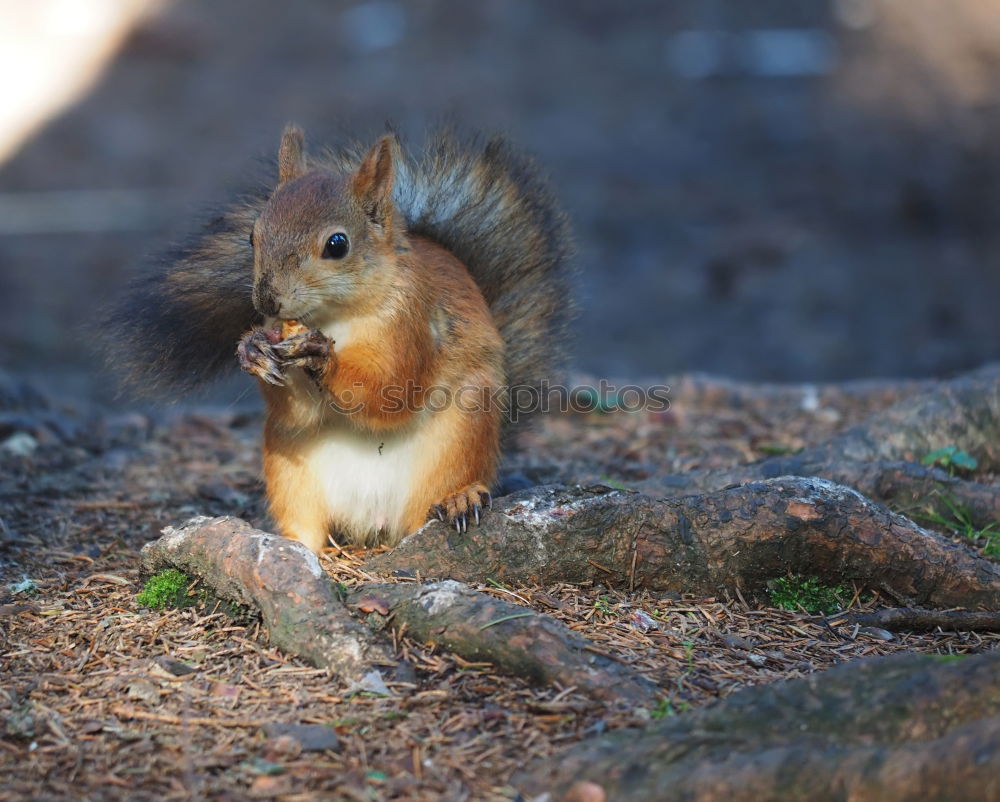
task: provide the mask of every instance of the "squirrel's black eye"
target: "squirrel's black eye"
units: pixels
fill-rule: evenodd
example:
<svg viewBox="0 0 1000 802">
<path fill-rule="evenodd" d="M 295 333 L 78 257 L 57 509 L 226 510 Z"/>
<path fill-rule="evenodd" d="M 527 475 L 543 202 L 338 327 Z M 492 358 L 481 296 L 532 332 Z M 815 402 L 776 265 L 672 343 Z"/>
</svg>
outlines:
<svg viewBox="0 0 1000 802">
<path fill-rule="evenodd" d="M 322 256 L 324 259 L 342 259 L 347 255 L 349 248 L 349 241 L 347 235 L 341 232 L 339 232 L 330 236 L 326 243 Z"/>
<path fill-rule="evenodd" d="M 251 229 L 248 240 L 251 247 L 254 247 L 254 237 L 253 230 Z"/>
</svg>

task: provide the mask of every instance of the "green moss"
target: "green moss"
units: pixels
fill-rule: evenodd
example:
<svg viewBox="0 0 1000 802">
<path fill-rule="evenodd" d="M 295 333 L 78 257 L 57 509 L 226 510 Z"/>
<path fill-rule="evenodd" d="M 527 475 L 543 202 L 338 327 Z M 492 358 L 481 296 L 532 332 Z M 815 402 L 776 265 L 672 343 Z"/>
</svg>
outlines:
<svg viewBox="0 0 1000 802">
<path fill-rule="evenodd" d="M 600 476 L 600 481 L 607 486 L 622 491 L 627 491 L 628 487 L 621 481 L 613 478 L 605 474 Z"/>
<path fill-rule="evenodd" d="M 1000 557 L 1000 524 L 994 522 L 982 527 L 975 526 L 971 509 L 957 501 L 946 491 L 942 490 L 939 494 L 940 502 L 949 510 L 947 515 L 935 510 L 920 511 L 908 513 L 910 517 L 918 521 L 932 524 L 958 535 L 966 537 L 982 547 L 984 556 L 993 558 Z"/>
<path fill-rule="evenodd" d="M 597 611 L 606 615 L 611 615 L 615 612 L 613 610 L 610 596 L 606 595 L 602 595 L 593 603 L 593 608 Z"/>
<path fill-rule="evenodd" d="M 842 608 L 850 601 L 852 594 L 848 588 L 842 585 L 832 586 L 823 585 L 816 577 L 779 577 L 768 582 L 768 592 L 775 606 L 789 610 L 803 610 L 812 614 L 830 614 Z"/>
<path fill-rule="evenodd" d="M 186 574 L 176 569 L 167 569 L 149 578 L 145 584 L 143 589 L 137 596 L 136 601 L 141 606 L 156 610 L 190 607 L 204 600 L 204 594 L 192 594 L 188 592 L 188 587 L 192 581 Z"/>
<path fill-rule="evenodd" d="M 683 701 L 675 706 L 671 698 L 667 697 L 661 697 L 655 706 L 650 712 L 650 717 L 654 720 L 658 720 L 687 712 L 690 708 L 689 702 Z"/>
<path fill-rule="evenodd" d="M 936 654 L 932 655 L 928 655 L 928 657 L 940 663 L 951 663 L 960 661 L 969 656 L 966 654 Z"/>
<path fill-rule="evenodd" d="M 656 720 L 675 715 L 672 701 L 668 696 L 660 698 L 650 714 L 651 718 Z"/>
</svg>

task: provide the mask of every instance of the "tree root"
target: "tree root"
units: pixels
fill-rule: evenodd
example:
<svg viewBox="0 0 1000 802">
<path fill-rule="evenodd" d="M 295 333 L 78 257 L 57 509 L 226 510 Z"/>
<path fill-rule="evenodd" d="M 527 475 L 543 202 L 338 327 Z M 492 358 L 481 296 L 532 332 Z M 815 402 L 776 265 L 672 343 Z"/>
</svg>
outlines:
<svg viewBox="0 0 1000 802">
<path fill-rule="evenodd" d="M 658 691 L 655 685 L 617 660 L 605 654 L 549 616 L 476 592 L 459 582 L 449 580 L 428 585 L 409 583 L 364 585 L 351 591 L 348 598 L 349 607 L 388 616 L 395 626 L 404 627 L 407 634 L 423 642 L 439 644 L 467 659 L 490 662 L 501 671 L 544 685 L 572 686 L 595 699 L 609 703 L 646 704 L 652 702 Z"/>
<path fill-rule="evenodd" d="M 272 643 L 279 648 L 318 667 L 325 667 L 350 680 L 358 680 L 375 665 L 396 665 L 396 660 L 390 649 L 370 630 L 352 617 L 338 597 L 334 586 L 322 569 L 314 554 L 298 543 L 259 531 L 239 518 L 193 518 L 178 529 L 168 528 L 160 539 L 144 545 L 141 554 L 142 569 L 150 574 L 167 567 L 174 567 L 200 579 L 218 597 L 259 611 Z"/>
<path fill-rule="evenodd" d="M 218 597 L 259 610 L 273 645 L 316 666 L 329 668 L 346 680 L 358 680 L 375 667 L 398 665 L 386 639 L 377 631 L 390 622 L 424 643 L 440 643 L 465 659 L 490 661 L 499 669 L 537 683 L 573 687 L 607 704 L 634 706 L 653 702 L 657 687 L 634 670 L 607 655 L 551 617 L 476 592 L 456 581 L 426 585 L 406 583 L 366 585 L 348 592 L 346 600 L 320 566 L 316 557 L 301 544 L 257 530 L 235 518 L 194 518 L 179 529 L 167 529 L 161 538 L 142 549 L 142 567 L 148 574 L 172 566 L 198 577 Z M 359 615 L 377 619 L 375 630 L 355 617 Z"/>
<path fill-rule="evenodd" d="M 748 802 L 767 800 L 823 802 L 847 799 L 869 802 L 999 799 L 1000 787 L 1000 651 L 959 658 L 907 655 L 853 661 L 804 679 L 745 689 L 710 707 L 650 726 L 645 731 L 622 731 L 578 744 L 513 781 L 528 798 L 558 800 L 685 800 Z"/>
<path fill-rule="evenodd" d="M 713 595 L 731 592 L 762 596 L 770 579 L 790 574 L 812 575 L 829 584 L 851 582 L 879 591 L 904 606 L 1000 609 L 1000 567 L 839 484 L 798 474 L 824 472 L 881 496 L 921 504 L 936 496 L 959 499 L 979 516 L 997 519 L 997 488 L 963 481 L 911 461 L 947 443 L 974 454 L 985 467 L 1000 464 L 1000 378 L 987 371 L 912 396 L 822 445 L 791 458 L 775 458 L 733 471 L 660 478 L 662 499 L 606 488 L 538 488 L 501 499 L 481 526 L 461 535 L 434 521 L 386 554 L 375 555 L 366 564 L 368 571 L 477 582 L 493 579 L 514 583 L 597 582 L 619 587 Z M 452 583 L 427 586 L 404 584 L 370 586 L 350 595 L 353 606 L 347 605 L 312 555 L 294 543 L 258 531 L 237 519 L 200 519 L 168 534 L 142 551 L 147 571 L 168 563 L 202 578 L 218 596 L 259 609 L 275 646 L 355 680 L 376 666 L 397 664 L 385 639 L 360 622 L 351 610 L 383 615 L 424 641 L 441 643 L 469 660 L 487 659 L 502 669 L 539 682 L 576 686 L 599 700 L 639 704 L 652 698 L 655 689 L 643 677 L 599 652 L 558 622 Z M 881 626 L 959 626 L 962 622 L 991 627 L 989 617 L 886 617 L 872 622 Z M 768 479 L 676 498 L 680 489 L 717 484 L 750 475 Z M 797 475 L 773 477 L 784 469 Z"/>
<path fill-rule="evenodd" d="M 994 366 L 919 392 L 872 416 L 866 423 L 851 428 L 832 439 L 791 456 L 777 456 L 727 470 L 701 470 L 652 478 L 632 485 L 640 491 L 661 498 L 718 490 L 731 485 L 785 476 L 818 476 L 853 488 L 872 499 L 925 510 L 949 520 L 958 506 L 967 511 L 971 524 L 980 528 L 1000 520 L 1000 489 L 956 478 L 939 469 L 919 464 L 921 460 L 936 449 L 953 446 L 977 458 L 980 470 L 995 471 L 1000 467 L 1000 369 Z"/>
<path fill-rule="evenodd" d="M 981 528 L 1000 519 L 1000 488 L 959 478 L 918 462 L 933 450 L 951 446 L 975 456 L 982 471 L 1000 471 L 1000 369 L 992 368 L 942 385 L 912 385 L 910 395 L 828 441 L 790 457 L 775 457 L 730 470 L 657 477 L 641 484 L 646 494 L 601 486 L 539 487 L 499 499 L 480 525 L 460 534 L 436 520 L 364 564 L 368 573 L 448 581 L 381 583 L 338 589 L 304 546 L 257 531 L 239 519 L 196 519 L 142 549 L 145 571 L 174 566 L 201 578 L 217 596 L 259 609 L 274 645 L 352 681 L 376 668 L 400 665 L 384 631 L 386 627 L 529 680 L 579 690 L 605 705 L 644 706 L 656 699 L 657 687 L 633 668 L 598 649 L 556 620 L 461 585 L 496 580 L 515 584 L 592 583 L 711 596 L 730 593 L 762 596 L 773 578 L 794 574 L 814 576 L 826 584 L 854 583 L 886 595 L 902 608 L 830 619 L 889 629 L 965 629 L 1000 632 L 1000 567 L 865 496 L 946 519 L 960 508 L 967 523 Z M 1000 651 L 958 659 L 911 655 L 850 663 L 803 680 L 744 690 L 709 708 L 648 727 L 586 741 L 524 776 L 517 785 L 552 802 L 608 799 L 799 800 L 1000 799 Z M 860 409 L 884 407 L 896 389 L 876 384 L 845 390 Z M 760 395 L 747 386 L 689 387 L 687 393 L 736 393 L 744 404 L 758 403 Z M 800 404 L 811 398 L 803 387 L 793 393 L 769 387 L 768 403 Z"/>
<path fill-rule="evenodd" d="M 830 623 L 846 623 L 862 626 L 873 626 L 892 631 L 930 631 L 940 628 L 946 630 L 990 632 L 1000 632 L 1000 614 L 993 612 L 943 610 L 931 610 L 916 608 L 884 608 L 870 613 L 853 613 L 849 612 L 830 618 Z"/>
<path fill-rule="evenodd" d="M 479 527 L 459 535 L 435 521 L 402 541 L 396 549 L 367 560 L 366 570 L 387 574 L 397 572 L 480 583 L 491 579 L 512 583 L 599 582 L 628 589 L 640 587 L 706 595 L 734 592 L 762 595 L 768 580 L 791 573 L 813 575 L 830 584 L 852 582 L 878 590 L 907 605 L 1000 609 L 1000 565 L 986 560 L 845 487 L 821 479 L 784 477 L 700 495 L 664 500 L 604 487 L 576 488 L 554 487 L 532 489 L 500 499 Z"/>
</svg>

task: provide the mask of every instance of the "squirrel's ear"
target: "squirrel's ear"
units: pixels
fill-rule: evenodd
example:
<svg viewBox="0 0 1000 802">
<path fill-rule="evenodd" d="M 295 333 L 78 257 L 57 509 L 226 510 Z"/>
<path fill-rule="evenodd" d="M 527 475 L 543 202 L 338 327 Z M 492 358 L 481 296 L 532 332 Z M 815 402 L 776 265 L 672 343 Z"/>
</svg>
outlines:
<svg viewBox="0 0 1000 802">
<path fill-rule="evenodd" d="M 278 154 L 278 170 L 279 184 L 283 184 L 304 174 L 306 170 L 304 154 L 304 136 L 302 130 L 295 125 L 289 124 L 283 132 Z"/>
<path fill-rule="evenodd" d="M 352 179 L 351 187 L 354 195 L 371 221 L 384 226 L 392 210 L 392 195 L 395 171 L 395 158 L 399 146 L 395 136 L 387 135 L 379 139 L 364 159 Z"/>
</svg>

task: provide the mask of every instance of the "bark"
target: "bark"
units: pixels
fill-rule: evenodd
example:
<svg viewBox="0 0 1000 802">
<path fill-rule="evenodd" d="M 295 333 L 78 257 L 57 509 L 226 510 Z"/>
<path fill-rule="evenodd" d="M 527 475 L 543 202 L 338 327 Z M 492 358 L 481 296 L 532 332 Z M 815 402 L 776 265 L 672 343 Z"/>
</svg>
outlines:
<svg viewBox="0 0 1000 802">
<path fill-rule="evenodd" d="M 167 529 L 161 538 L 142 549 L 142 566 L 149 574 L 173 566 L 201 579 L 215 596 L 259 610 L 273 645 L 316 666 L 327 667 L 347 680 L 360 680 L 370 669 L 397 663 L 382 630 L 388 617 L 418 641 L 440 644 L 467 660 L 491 662 L 500 670 L 540 684 L 573 686 L 606 704 L 641 705 L 653 701 L 657 687 L 633 669 L 596 649 L 590 642 L 551 617 L 477 592 L 455 581 L 432 584 L 371 584 L 349 591 L 346 599 L 322 569 L 315 555 L 299 543 L 259 531 L 235 518 L 195 518 L 179 529 Z M 368 613 L 382 619 L 374 630 L 354 617 Z"/>
<path fill-rule="evenodd" d="M 923 507 L 950 519 L 950 503 L 966 506 L 974 526 L 981 527 L 1000 520 L 1000 489 L 963 480 L 941 470 L 920 465 L 920 460 L 936 449 L 953 445 L 977 458 L 981 471 L 996 471 L 1000 462 L 1000 369 L 993 367 L 922 390 L 825 442 L 790 456 L 777 456 L 727 470 L 702 470 L 651 478 L 634 484 L 635 489 L 659 497 L 673 497 L 699 492 L 710 492 L 731 485 L 789 475 L 821 477 L 854 488 L 868 497 L 906 507 Z"/>
<path fill-rule="evenodd" d="M 708 708 L 655 724 L 642 731 L 628 730 L 586 741 L 542 762 L 513 782 L 529 798 L 568 801 L 573 799 L 658 800 L 822 802 L 849 799 L 860 802 L 1000 799 L 1000 651 L 965 657 L 906 655 L 853 661 L 807 678 L 745 689 Z"/>
<path fill-rule="evenodd" d="M 275 646 L 318 667 L 327 667 L 348 680 L 358 680 L 375 665 L 395 665 L 396 661 L 390 649 L 369 629 L 354 619 L 337 595 L 335 587 L 323 571 L 315 555 L 302 545 L 284 538 L 258 531 L 239 518 L 194 518 L 179 529 L 168 528 L 160 539 L 144 545 L 141 554 L 142 568 L 151 574 L 166 567 L 174 567 L 200 579 L 220 598 L 258 610 Z"/>
<path fill-rule="evenodd" d="M 935 513 L 947 520 L 953 520 L 953 507 L 966 509 L 971 525 L 982 528 L 1000 520 L 1000 488 L 952 476 L 940 469 L 914 463 L 895 461 L 855 462 L 827 454 L 822 461 L 807 454 L 794 457 L 773 458 L 734 469 L 719 471 L 695 471 L 685 474 L 656 477 L 631 484 L 633 488 L 652 496 L 666 498 L 697 492 L 710 492 L 730 485 L 762 480 L 780 475 L 817 476 L 854 489 L 870 498 L 887 503 L 916 517 L 922 514 Z"/>
<path fill-rule="evenodd" d="M 394 626 L 404 628 L 408 635 L 421 641 L 438 644 L 467 659 L 491 663 L 500 670 L 542 685 L 573 686 L 593 698 L 609 704 L 643 705 L 653 701 L 659 690 L 655 685 L 626 665 L 602 653 L 586 640 L 551 617 L 470 589 L 459 582 L 445 581 L 427 585 L 409 583 L 364 585 L 350 591 L 348 602 L 349 606 L 381 616 L 388 612 Z"/>
<path fill-rule="evenodd" d="M 528 490 L 498 500 L 480 526 L 460 535 L 436 521 L 405 539 L 393 551 L 368 559 L 366 569 L 387 574 L 397 572 L 472 582 L 496 581 L 531 584 L 598 582 L 620 587 L 714 595 L 737 590 L 761 596 L 768 580 L 791 573 L 813 575 L 830 584 L 852 582 L 878 590 L 907 605 L 1000 609 L 1000 565 L 974 555 L 968 548 L 922 528 L 848 488 L 821 479 L 786 476 L 707 494 L 673 499 L 654 499 L 640 494 L 601 487 L 551 487 Z"/>
</svg>

